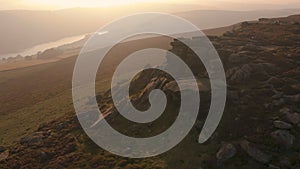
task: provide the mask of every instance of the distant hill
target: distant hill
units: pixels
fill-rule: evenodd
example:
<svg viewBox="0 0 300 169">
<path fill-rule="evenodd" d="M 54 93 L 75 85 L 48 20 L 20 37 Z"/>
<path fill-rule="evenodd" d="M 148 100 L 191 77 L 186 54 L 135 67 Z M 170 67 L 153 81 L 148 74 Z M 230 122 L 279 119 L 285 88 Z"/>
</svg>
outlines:
<svg viewBox="0 0 300 169">
<path fill-rule="evenodd" d="M 232 25 L 243 21 L 256 20 L 259 18 L 267 17 L 268 18 L 280 17 L 292 15 L 298 13 L 300 13 L 300 9 L 295 9 L 291 10 L 265 10 L 243 11 L 233 11 L 211 10 L 198 10 L 192 11 L 182 12 L 175 14 L 177 15 L 184 18 L 188 20 L 200 28 L 205 29 L 217 28 Z"/>
<path fill-rule="evenodd" d="M 140 8 L 141 6 L 132 5 L 124 10 L 124 8 L 118 7 L 109 10 L 102 8 L 77 8 L 54 11 L 26 11 L 22 10 L 0 11 L 0 21 L 1 25 L 0 34 L 0 48 L 1 46 L 0 54 L 20 52 L 26 49 L 42 43 L 45 43 L 61 39 L 66 37 L 88 33 L 96 31 L 102 25 L 109 22 L 115 18 L 132 13 L 144 11 L 156 11 L 172 13 L 177 13 L 177 15 L 187 19 L 196 25 L 203 29 L 222 27 L 234 24 L 246 20 L 252 20 L 264 17 L 275 17 L 286 16 L 300 12 L 300 9 L 288 10 L 275 10 L 253 11 L 240 12 L 236 11 L 199 10 L 195 10 L 186 12 L 181 12 L 184 10 L 189 9 L 200 9 L 204 7 L 193 5 L 167 5 L 161 6 L 155 5 L 144 8 Z"/>
</svg>

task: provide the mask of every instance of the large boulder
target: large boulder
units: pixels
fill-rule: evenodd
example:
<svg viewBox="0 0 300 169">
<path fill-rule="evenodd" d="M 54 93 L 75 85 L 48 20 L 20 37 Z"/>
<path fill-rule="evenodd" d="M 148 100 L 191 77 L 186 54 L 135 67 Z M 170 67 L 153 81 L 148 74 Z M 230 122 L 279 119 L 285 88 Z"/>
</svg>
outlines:
<svg viewBox="0 0 300 169">
<path fill-rule="evenodd" d="M 284 96 L 284 98 L 285 98 L 287 102 L 299 104 L 297 103 L 300 103 L 300 94 L 296 94 L 298 95 L 292 95 Z"/>
<path fill-rule="evenodd" d="M 252 69 L 248 64 L 247 64 L 240 67 L 235 67 L 231 69 L 229 69 L 226 73 L 227 79 L 228 77 L 230 81 L 235 82 L 244 82 L 242 81 L 247 80 L 249 79 L 251 75 Z"/>
<path fill-rule="evenodd" d="M 38 145 L 42 144 L 44 138 L 46 137 L 47 133 L 43 132 L 37 132 L 33 133 L 21 139 L 20 143 L 23 145 L 29 146 Z"/>
<path fill-rule="evenodd" d="M 240 145 L 245 152 L 251 157 L 255 160 L 259 162 L 264 164 L 268 164 L 271 160 L 271 156 L 265 153 L 257 148 L 252 144 L 249 142 L 245 140 L 241 142 Z"/>
<path fill-rule="evenodd" d="M 287 113 L 286 116 L 289 121 L 290 122 L 296 125 L 300 123 L 300 114 L 298 113 Z"/>
<path fill-rule="evenodd" d="M 230 64 L 245 64 L 250 62 L 251 60 L 252 59 L 248 56 L 249 54 L 249 52 L 243 51 L 242 52 L 234 53 L 229 56 L 228 60 Z"/>
<path fill-rule="evenodd" d="M 140 102 L 138 103 L 145 103 L 149 98 L 150 93 L 155 89 L 162 89 L 168 81 L 168 79 L 164 78 L 153 78 L 150 83 L 146 86 L 136 100 Z"/>
<path fill-rule="evenodd" d="M 224 144 L 223 144 L 218 152 L 217 151 L 216 157 L 219 162 L 223 162 L 235 156 L 237 151 L 234 145 L 230 143 L 226 143 Z"/>
<path fill-rule="evenodd" d="M 282 87 L 284 85 L 284 81 L 276 77 L 270 77 L 265 83 L 269 85 L 274 86 L 276 88 Z"/>
<path fill-rule="evenodd" d="M 230 82 L 237 83 L 241 83 L 251 79 L 256 80 L 267 80 L 270 76 L 267 72 L 266 70 L 270 70 L 273 69 L 274 65 L 265 63 L 251 63 L 249 64 L 245 64 L 241 66 L 237 66 L 227 70 L 226 75 Z"/>
<path fill-rule="evenodd" d="M 283 108 L 278 111 L 283 114 L 288 114 L 292 111 L 288 108 L 286 107 Z"/>
<path fill-rule="evenodd" d="M 273 122 L 273 123 L 276 128 L 281 129 L 291 129 L 293 126 L 291 124 L 278 120 L 276 121 Z"/>
<path fill-rule="evenodd" d="M 278 130 L 276 131 L 271 133 L 271 137 L 275 139 L 279 144 L 286 148 L 290 148 L 294 145 L 295 137 L 296 136 L 291 135 L 289 131 L 283 130 Z"/>
<path fill-rule="evenodd" d="M 198 80 L 197 79 L 197 84 L 198 88 L 194 88 L 192 84 L 193 84 L 193 80 L 191 79 L 186 79 L 182 80 L 177 81 L 179 82 L 173 81 L 172 81 L 166 84 L 163 89 L 164 91 L 168 91 L 173 93 L 177 93 L 181 91 L 180 90 L 177 84 L 178 83 L 182 84 L 182 90 L 186 90 L 197 91 L 199 90 L 201 92 L 205 92 L 209 91 L 209 88 L 202 82 Z"/>
</svg>

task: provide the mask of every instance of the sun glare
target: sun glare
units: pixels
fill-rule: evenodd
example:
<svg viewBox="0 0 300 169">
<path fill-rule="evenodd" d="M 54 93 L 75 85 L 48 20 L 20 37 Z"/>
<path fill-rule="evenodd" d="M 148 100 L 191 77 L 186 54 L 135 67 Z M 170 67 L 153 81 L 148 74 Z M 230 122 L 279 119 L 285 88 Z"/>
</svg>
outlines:
<svg viewBox="0 0 300 169">
<path fill-rule="evenodd" d="M 159 2 L 159 0 L 42 0 L 44 1 L 38 0 L 26 0 L 22 1 L 24 2 L 30 5 L 30 4 L 35 6 L 46 7 L 57 7 L 61 8 L 80 7 L 108 7 L 125 5 L 130 4 L 146 2 Z"/>
<path fill-rule="evenodd" d="M 245 4 L 260 4 L 262 0 L 254 0 L 247 2 L 247 3 L 242 0 L 183 0 L 126 0 L 0 0 L 0 10 L 15 9 L 24 9 L 53 10 L 67 8 L 82 7 L 80 8 L 91 7 L 100 7 L 105 8 L 117 6 L 121 6 L 134 4 L 141 3 L 150 3 L 173 4 L 184 4 L 197 5 L 201 6 L 206 9 L 240 9 L 238 10 L 244 9 L 248 10 L 247 5 Z M 299 6 L 299 0 L 284 0 L 286 1 L 278 0 L 268 0 L 265 2 L 265 6 L 269 4 L 278 5 L 290 4 L 289 8 Z"/>
</svg>

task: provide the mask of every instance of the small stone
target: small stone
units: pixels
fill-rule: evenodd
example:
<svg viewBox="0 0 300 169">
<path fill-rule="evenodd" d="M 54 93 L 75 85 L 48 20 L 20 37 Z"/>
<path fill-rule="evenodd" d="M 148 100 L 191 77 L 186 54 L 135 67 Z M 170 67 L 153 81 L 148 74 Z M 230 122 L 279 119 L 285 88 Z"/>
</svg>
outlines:
<svg viewBox="0 0 300 169">
<path fill-rule="evenodd" d="M 291 168 L 291 162 L 288 158 L 284 158 L 280 160 L 280 166 L 284 168 Z"/>
<path fill-rule="evenodd" d="M 33 145 L 37 145 L 41 144 L 43 140 L 45 137 L 45 133 L 43 132 L 36 132 L 34 133 L 33 133 L 21 139 L 20 143 L 23 145 L 31 146 Z"/>
<path fill-rule="evenodd" d="M 282 145 L 286 148 L 291 148 L 293 146 L 295 139 L 296 138 L 292 135 L 291 135 L 289 131 L 283 130 L 278 130 L 276 131 L 271 133 L 271 135 L 278 143 Z"/>
<path fill-rule="evenodd" d="M 266 104 L 268 103 L 264 104 L 264 106 L 267 110 L 270 106 L 270 104 Z"/>
<path fill-rule="evenodd" d="M 277 93 L 271 97 L 274 99 L 278 99 L 282 98 L 283 94 L 282 92 L 278 92 L 280 93 Z"/>
<path fill-rule="evenodd" d="M 274 165 L 270 164 L 269 167 L 269 169 L 279 169 L 281 168 Z"/>
<path fill-rule="evenodd" d="M 279 112 L 285 114 L 286 114 L 290 113 L 290 109 L 285 107 L 281 109 L 280 108 Z"/>
<path fill-rule="evenodd" d="M 236 152 L 237 152 L 236 149 L 233 144 L 229 143 L 225 143 L 227 144 L 223 144 L 218 152 L 216 156 L 218 160 L 218 161 L 223 162 L 235 156 Z"/>
<path fill-rule="evenodd" d="M 47 126 L 47 123 L 43 123 L 39 125 L 38 130 L 39 131 L 40 131 Z"/>
<path fill-rule="evenodd" d="M 300 114 L 298 113 L 287 113 L 287 116 L 286 116 L 289 121 L 290 122 L 294 124 L 295 124 L 295 125 L 300 123 Z"/>
<path fill-rule="evenodd" d="M 282 121 L 276 120 L 278 121 L 274 121 L 273 123 L 276 128 L 281 129 L 291 129 L 293 126 L 290 124 Z"/>
<path fill-rule="evenodd" d="M 64 149 L 64 150 L 66 153 L 70 153 L 76 151 L 77 148 L 75 143 L 70 143 L 66 145 Z"/>
<path fill-rule="evenodd" d="M 0 147 L 0 153 L 4 152 L 6 149 L 5 147 L 1 146 Z"/>
<path fill-rule="evenodd" d="M 269 118 L 274 121 L 277 121 L 281 118 L 277 116 L 273 116 Z"/>
<path fill-rule="evenodd" d="M 40 158 L 39 156 L 40 160 L 41 164 L 42 163 L 46 162 L 50 160 L 50 158 L 49 154 L 42 151 L 40 153 Z"/>
<path fill-rule="evenodd" d="M 266 164 L 270 162 L 271 160 L 271 156 L 263 152 L 257 148 L 255 147 L 249 142 L 245 140 L 244 142 L 243 140 L 240 144 L 243 150 L 251 157 L 255 160 L 261 163 Z"/>
<path fill-rule="evenodd" d="M 63 123 L 61 123 L 57 125 L 56 128 L 57 131 L 63 130 L 65 128 L 65 124 Z"/>
<path fill-rule="evenodd" d="M 296 94 L 298 95 L 286 96 L 285 95 L 285 99 L 289 102 L 298 103 L 300 103 L 300 94 Z"/>
<path fill-rule="evenodd" d="M 267 80 L 267 83 L 274 86 L 275 88 L 280 87 L 284 85 L 284 82 L 280 79 L 276 77 L 271 77 L 271 78 Z M 281 93 L 281 97 L 283 94 L 284 93 Z"/>
<path fill-rule="evenodd" d="M 230 100 L 239 100 L 240 99 L 238 91 L 230 91 L 230 89 L 227 93 L 227 98 Z"/>
<path fill-rule="evenodd" d="M 7 159 L 9 155 L 9 152 L 7 151 L 0 153 L 0 162 Z"/>
<path fill-rule="evenodd" d="M 273 105 L 278 107 L 283 105 L 285 102 L 283 98 L 282 98 L 278 100 L 274 100 L 272 103 Z"/>
</svg>

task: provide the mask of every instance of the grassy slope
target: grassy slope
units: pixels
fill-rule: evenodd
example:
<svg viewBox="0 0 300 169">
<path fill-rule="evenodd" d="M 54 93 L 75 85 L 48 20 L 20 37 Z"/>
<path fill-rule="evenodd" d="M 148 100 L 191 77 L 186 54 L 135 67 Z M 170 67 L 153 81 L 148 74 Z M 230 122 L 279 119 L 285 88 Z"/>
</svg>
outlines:
<svg viewBox="0 0 300 169">
<path fill-rule="evenodd" d="M 17 70 L 14 71 L 0 72 L 0 94 L 1 92 L 0 100 L 1 104 L 0 111 L 1 120 L 0 129 L 0 144 L 8 144 L 17 140 L 25 134 L 31 132 L 36 129 L 39 124 L 46 122 L 65 113 L 73 111 L 71 104 L 71 94 L 70 90 L 71 82 L 71 78 L 75 57 L 66 59 L 59 62 L 40 65 Z"/>
<path fill-rule="evenodd" d="M 73 56 L 56 62 L 43 64 L 24 68 L 7 71 L 0 71 L 0 104 L 0 117 L 1 121 L 0 126 L 0 144 L 8 144 L 19 140 L 23 136 L 35 130 L 39 124 L 50 121 L 66 113 L 74 113 L 71 97 L 72 77 L 73 70 L 77 56 Z M 168 49 L 170 40 L 169 38 L 164 37 L 160 38 L 151 38 L 144 40 L 144 43 L 137 41 L 128 42 L 115 46 L 106 57 L 114 59 L 104 60 L 103 65 L 108 65 L 101 69 L 97 81 L 97 91 L 107 90 L 109 86 L 107 82 L 112 75 L 114 66 L 115 68 L 122 58 L 135 51 L 147 47 L 155 47 Z M 121 52 L 123 53 L 118 52 L 119 48 L 126 49 Z"/>
</svg>

